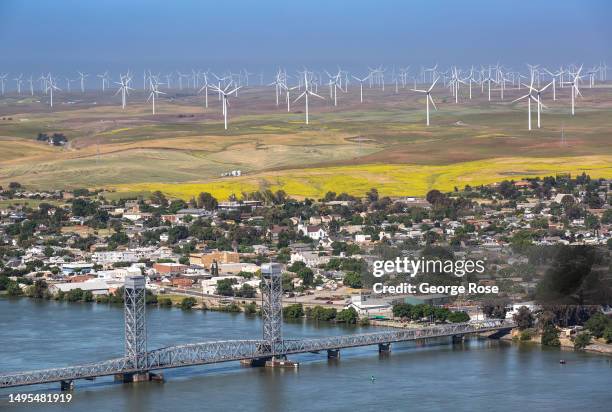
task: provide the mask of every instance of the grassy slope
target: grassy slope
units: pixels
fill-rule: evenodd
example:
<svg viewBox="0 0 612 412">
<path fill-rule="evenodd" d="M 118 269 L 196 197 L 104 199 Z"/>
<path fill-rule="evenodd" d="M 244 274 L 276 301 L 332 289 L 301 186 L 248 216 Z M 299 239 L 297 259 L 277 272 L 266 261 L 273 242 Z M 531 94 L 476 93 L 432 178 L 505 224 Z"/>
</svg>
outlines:
<svg viewBox="0 0 612 412">
<path fill-rule="evenodd" d="M 552 175 L 559 173 L 568 173 L 577 174 L 585 172 L 593 176 L 612 178 L 612 156 L 586 156 L 584 157 L 550 158 L 500 158 L 435 166 L 409 165 L 390 165 L 376 164 L 287 170 L 280 172 L 264 173 L 236 178 L 226 178 L 204 183 L 161 184 L 157 183 L 148 183 L 117 186 L 117 191 L 146 191 L 161 190 L 171 196 L 186 199 L 196 195 L 201 192 L 207 191 L 220 198 L 226 198 L 230 195 L 264 189 L 276 190 L 281 189 L 295 197 L 322 197 L 327 191 L 344 192 L 355 195 L 363 195 L 369 188 L 376 187 L 382 195 L 401 196 L 421 196 L 433 188 L 450 191 L 456 186 L 488 184 L 506 179 Z"/>
<path fill-rule="evenodd" d="M 358 104 L 357 94 L 341 95 L 338 109 L 319 101 L 313 103 L 311 125 L 305 127 L 299 105 L 289 114 L 274 105 L 270 90 L 247 92 L 232 102 L 230 131 L 222 131 L 216 96 L 211 96 L 209 110 L 201 107 L 202 96 L 175 95 L 172 103 L 162 100 L 158 107 L 159 115 L 153 116 L 138 94 L 131 96 L 127 111 L 119 110 L 115 97 L 96 94 L 70 96 L 74 104 L 61 104 L 51 113 L 42 101 L 0 99 L 0 185 L 16 180 L 32 188 L 111 187 L 131 192 L 161 189 L 170 194 L 186 198 L 206 189 L 221 198 L 244 191 L 281 188 L 294 196 L 319 196 L 329 190 L 360 194 L 374 185 L 387 194 L 422 194 L 433 187 L 447 189 L 468 184 L 488 183 L 510 177 L 589 171 L 596 177 L 610 177 L 609 165 L 612 151 L 609 115 L 612 99 L 612 88 L 585 90 L 585 99 L 580 101 L 577 117 L 567 116 L 568 98 L 559 91 L 557 102 L 545 101 L 549 109 L 543 114 L 543 129 L 529 132 L 525 129 L 525 107 L 507 104 L 514 97 L 509 91 L 505 102 L 488 103 L 482 96 L 456 106 L 442 89 L 435 92 L 440 111 L 432 113 L 432 127 L 423 125 L 423 99 L 403 90 L 397 96 L 390 91 L 383 100 L 380 91 L 366 90 L 366 104 Z M 33 141 L 38 131 L 50 133 L 60 131 L 70 138 L 70 148 L 55 148 Z M 238 168 L 248 174 L 242 178 L 218 179 L 221 173 Z M 558 144 L 562 124 L 565 131 L 566 145 Z"/>
</svg>

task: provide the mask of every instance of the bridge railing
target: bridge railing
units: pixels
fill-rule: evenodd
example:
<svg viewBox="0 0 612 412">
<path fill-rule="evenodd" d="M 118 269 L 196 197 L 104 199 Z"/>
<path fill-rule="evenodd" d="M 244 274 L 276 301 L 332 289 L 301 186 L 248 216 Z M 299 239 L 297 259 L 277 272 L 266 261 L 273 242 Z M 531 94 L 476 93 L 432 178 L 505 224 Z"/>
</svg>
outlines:
<svg viewBox="0 0 612 412">
<path fill-rule="evenodd" d="M 177 367 L 227 361 L 232 360 L 250 359 L 268 355 L 262 349 L 264 341 L 260 340 L 228 340 L 226 341 L 216 341 L 182 345 L 158 349 L 148 352 L 147 361 L 149 369 L 154 369 L 168 367 Z"/>
<path fill-rule="evenodd" d="M 431 338 L 456 335 L 462 335 L 470 333 L 479 333 L 506 328 L 512 328 L 514 324 L 506 321 L 490 320 L 484 321 L 439 325 L 416 329 L 400 329 L 378 332 L 350 335 L 331 336 L 322 338 L 287 340 L 283 340 L 283 352 L 287 354 L 295 353 L 316 351 L 330 349 L 336 349 L 361 346 Z"/>
<path fill-rule="evenodd" d="M 37 384 L 67 380 L 83 379 L 110 375 L 117 373 L 127 372 L 131 371 L 131 366 L 128 358 L 117 358 L 104 361 L 74 366 L 58 368 L 52 368 L 33 371 L 16 372 L 16 373 L 0 375 L 0 387 L 6 387 Z"/>
</svg>

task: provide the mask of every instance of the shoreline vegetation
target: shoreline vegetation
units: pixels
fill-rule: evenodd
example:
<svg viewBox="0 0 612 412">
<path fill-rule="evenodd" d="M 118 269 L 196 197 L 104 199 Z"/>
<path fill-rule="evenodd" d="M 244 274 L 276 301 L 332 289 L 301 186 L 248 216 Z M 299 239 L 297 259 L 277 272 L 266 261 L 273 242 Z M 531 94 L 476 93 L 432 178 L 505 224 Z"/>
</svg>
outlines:
<svg viewBox="0 0 612 412">
<path fill-rule="evenodd" d="M 549 348 L 554 347 L 567 351 L 571 350 L 573 351 L 577 350 L 574 342 L 567 338 L 559 338 L 560 344 L 556 346 L 546 345 L 541 342 L 542 334 L 533 336 L 528 340 L 521 340 L 519 332 L 515 330 L 512 334 L 505 335 L 500 338 L 502 340 L 520 344 L 530 344 L 549 347 Z M 604 355 L 612 357 L 612 344 L 607 344 L 599 342 L 593 342 L 578 350 L 591 353 Z"/>
<path fill-rule="evenodd" d="M 210 304 L 210 298 L 205 302 L 201 299 L 189 296 L 177 295 L 155 295 L 147 292 L 146 303 L 148 307 L 167 308 L 174 308 L 184 310 L 214 311 L 230 313 L 243 313 L 247 315 L 261 316 L 260 307 L 253 301 L 240 300 L 226 303 Z M 339 310 L 318 305 L 310 306 L 303 308 L 302 304 L 289 304 L 284 306 L 283 313 L 284 320 L 292 320 L 307 319 L 317 321 L 324 321 L 336 323 L 357 324 L 361 326 L 367 326 L 371 324 L 368 318 L 360 319 L 354 308 Z M 102 304 L 123 306 L 123 297 L 117 292 L 107 295 L 99 295 L 95 297 L 78 289 L 74 289 L 75 293 L 35 296 L 29 291 L 16 295 L 12 295 L 6 291 L 0 291 L 0 298 L 27 298 L 71 303 L 92 304 Z"/>
</svg>

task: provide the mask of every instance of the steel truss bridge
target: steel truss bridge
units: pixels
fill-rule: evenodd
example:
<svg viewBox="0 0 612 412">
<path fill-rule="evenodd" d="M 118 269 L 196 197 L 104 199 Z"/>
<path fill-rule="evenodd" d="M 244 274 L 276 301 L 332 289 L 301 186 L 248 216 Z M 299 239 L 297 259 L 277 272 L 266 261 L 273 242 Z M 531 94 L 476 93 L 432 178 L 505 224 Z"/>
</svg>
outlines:
<svg viewBox="0 0 612 412">
<path fill-rule="evenodd" d="M 422 339 L 501 331 L 513 328 L 514 324 L 502 321 L 476 322 L 434 326 L 416 329 L 407 329 L 309 339 L 282 340 L 275 353 L 269 350 L 265 340 L 237 340 L 219 341 L 173 346 L 150 351 L 146 356 L 146 370 L 157 370 L 248 359 L 271 358 L 275 356 L 332 350 L 371 345 L 411 341 Z M 130 358 L 124 357 L 105 361 L 74 366 L 0 375 L 0 388 L 93 378 L 104 376 L 140 372 L 142 368 L 134 368 Z"/>
<path fill-rule="evenodd" d="M 468 334 L 491 333 L 509 330 L 515 326 L 512 322 L 495 320 L 439 325 L 410 329 L 400 329 L 378 332 L 307 339 L 282 339 L 280 335 L 280 323 L 271 329 L 278 330 L 278 335 L 270 337 L 266 330 L 266 322 L 281 322 L 281 319 L 266 319 L 266 311 L 262 311 L 264 315 L 264 340 L 232 340 L 207 342 L 174 346 L 148 351 L 143 351 L 146 345 L 142 331 L 126 327 L 126 356 L 99 362 L 59 368 L 0 374 L 0 388 L 60 382 L 71 382 L 78 379 L 93 379 L 97 377 L 113 375 L 127 375 L 166 369 L 233 361 L 283 358 L 287 355 L 328 350 L 337 353 L 340 349 L 373 345 L 379 345 L 379 349 L 388 350 L 390 343 L 442 337 L 460 337 Z M 126 321 L 140 318 L 139 314 L 135 315 L 133 311 L 142 309 L 144 317 L 144 292 L 139 298 L 139 289 L 144 290 L 144 281 L 128 284 L 129 280 L 126 281 Z M 140 352 L 135 352 L 133 348 L 140 348 Z M 270 291 L 263 289 L 264 295 Z M 271 282 L 280 281 L 280 277 Z M 265 271 L 263 279 L 266 283 Z M 127 305 L 130 301 L 135 305 Z"/>
</svg>

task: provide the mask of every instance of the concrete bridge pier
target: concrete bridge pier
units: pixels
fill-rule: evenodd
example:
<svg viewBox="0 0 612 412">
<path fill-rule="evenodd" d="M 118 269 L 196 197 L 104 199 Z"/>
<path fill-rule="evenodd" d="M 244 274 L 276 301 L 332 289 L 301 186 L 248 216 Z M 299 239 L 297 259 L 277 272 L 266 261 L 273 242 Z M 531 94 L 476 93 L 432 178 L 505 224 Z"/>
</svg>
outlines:
<svg viewBox="0 0 612 412">
<path fill-rule="evenodd" d="M 391 348 L 390 343 L 380 343 L 379 345 L 378 343 L 378 348 L 379 354 L 388 354 L 391 352 Z"/>
<path fill-rule="evenodd" d="M 465 339 L 465 335 L 453 335 L 452 338 L 452 343 L 455 344 L 463 343 Z"/>
<path fill-rule="evenodd" d="M 294 361 L 288 360 L 287 359 L 286 355 L 279 354 L 271 357 L 267 357 L 248 359 L 244 359 L 240 361 L 240 365 L 248 367 L 258 367 L 281 368 L 295 368 L 299 367 L 299 363 Z"/>
<path fill-rule="evenodd" d="M 340 349 L 330 349 L 328 350 L 327 351 L 327 358 L 330 359 L 339 359 L 340 357 Z"/>
<path fill-rule="evenodd" d="M 75 384 L 74 386 L 74 381 L 70 380 L 64 380 L 60 381 L 60 390 L 63 391 L 70 391 L 74 390 Z"/>
<path fill-rule="evenodd" d="M 299 363 L 295 361 L 288 360 L 284 354 L 280 356 L 275 356 L 265 362 L 265 367 L 272 368 L 299 368 Z"/>
<path fill-rule="evenodd" d="M 490 339 L 494 339 L 496 340 L 501 338 L 511 332 L 512 328 L 507 328 L 505 329 L 495 330 L 495 331 L 484 333 L 479 334 Z"/>
<path fill-rule="evenodd" d="M 240 365 L 247 367 L 261 367 L 265 366 L 266 362 L 272 358 L 254 358 L 252 359 L 244 359 L 240 361 Z"/>
<path fill-rule="evenodd" d="M 121 373 L 115 375 L 115 381 L 125 383 L 131 383 L 152 381 L 163 382 L 164 380 L 163 375 L 158 373 L 154 373 L 146 371 L 140 371 L 142 372 L 128 373 Z"/>
</svg>

